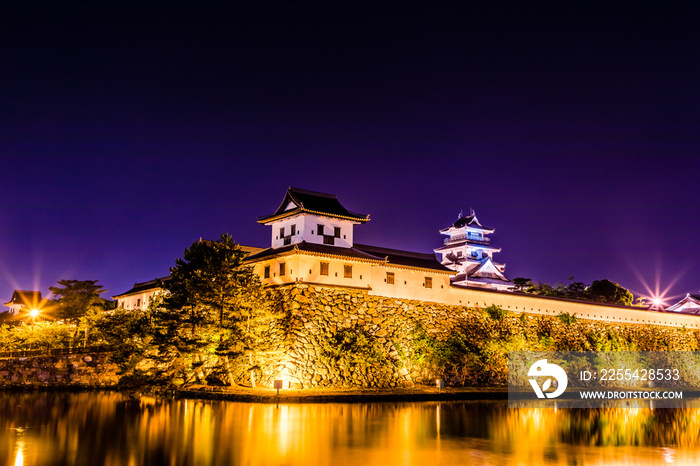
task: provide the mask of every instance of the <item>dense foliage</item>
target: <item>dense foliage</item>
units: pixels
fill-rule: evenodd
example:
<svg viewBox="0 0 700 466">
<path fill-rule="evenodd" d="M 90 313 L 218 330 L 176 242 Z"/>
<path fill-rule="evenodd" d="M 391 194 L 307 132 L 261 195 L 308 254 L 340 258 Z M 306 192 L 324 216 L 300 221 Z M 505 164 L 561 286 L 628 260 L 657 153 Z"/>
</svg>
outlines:
<svg viewBox="0 0 700 466">
<path fill-rule="evenodd" d="M 274 292 L 264 289 L 257 275 L 243 263 L 246 254 L 227 234 L 214 241 L 197 241 L 189 247 L 171 270 L 172 281 L 160 284 L 166 291 L 151 300 L 146 310 L 109 309 L 100 294 L 106 291 L 95 281 L 60 280 L 51 290 L 57 298 L 51 307 L 53 316 L 46 312 L 39 321 L 30 320 L 0 327 L 0 351 L 36 350 L 49 354 L 52 349 L 97 345 L 108 346 L 112 352 L 112 358 L 120 367 L 125 383 L 176 384 L 188 382 L 233 384 L 246 381 L 255 387 L 256 375 L 265 376 L 262 362 L 276 355 L 279 339 L 284 336 L 282 307 Z"/>
<path fill-rule="evenodd" d="M 337 373 L 346 386 L 360 386 L 369 387 L 384 386 L 396 369 L 384 348 L 375 336 L 358 327 L 350 327 L 337 330 L 331 334 L 321 339 L 319 359 L 331 373 Z"/>
<path fill-rule="evenodd" d="M 117 360 L 124 372 L 138 380 L 146 378 L 165 383 L 218 383 L 235 384 L 245 377 L 253 387 L 256 383 L 256 374 L 262 375 L 261 360 L 276 352 L 274 333 L 280 333 L 283 313 L 272 292 L 264 289 L 251 268 L 244 265 L 245 252 L 226 234 L 215 241 L 197 241 L 189 247 L 171 270 L 172 280 L 164 285 L 166 292 L 152 302 L 146 311 L 118 312 L 107 318 L 101 328 L 110 344 L 117 349 Z"/>
<path fill-rule="evenodd" d="M 49 287 L 49 289 L 55 297 L 51 307 L 54 311 L 55 317 L 75 324 L 81 318 L 92 312 L 98 312 L 107 309 L 108 305 L 108 300 L 101 298 L 100 294 L 107 292 L 102 286 L 97 284 L 98 280 L 64 280 L 57 281 L 59 286 Z"/>
<path fill-rule="evenodd" d="M 492 308 L 486 312 L 473 312 L 463 320 L 462 325 L 448 335 L 439 335 L 427 332 L 421 324 L 416 323 L 411 338 L 410 359 L 422 374 L 425 381 L 443 378 L 451 384 L 473 386 L 502 385 L 507 383 L 507 354 L 512 351 L 700 351 L 700 332 L 683 328 L 671 328 L 635 325 L 631 324 L 623 325 L 579 320 L 570 315 L 532 317 L 525 314 L 517 316 L 507 311 L 498 312 Z"/>
<path fill-rule="evenodd" d="M 591 285 L 587 286 L 582 282 L 575 281 L 573 276 L 568 279 L 572 282 L 566 286 L 559 282 L 553 286 L 545 283 L 534 283 L 528 278 L 518 277 L 513 280 L 514 290 L 536 295 L 596 302 L 625 305 L 629 306 L 633 305 L 634 298 L 631 292 L 618 284 L 606 279 L 593 281 Z"/>
</svg>

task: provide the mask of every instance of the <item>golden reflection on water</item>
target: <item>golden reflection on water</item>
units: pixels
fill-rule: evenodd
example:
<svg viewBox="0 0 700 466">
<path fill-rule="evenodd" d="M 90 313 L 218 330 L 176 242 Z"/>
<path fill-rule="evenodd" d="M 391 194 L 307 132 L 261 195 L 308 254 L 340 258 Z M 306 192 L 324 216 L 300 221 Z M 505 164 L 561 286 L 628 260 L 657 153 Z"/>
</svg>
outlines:
<svg viewBox="0 0 700 466">
<path fill-rule="evenodd" d="M 510 409 L 505 402 L 441 402 L 342 404 L 256 404 L 186 400 L 161 400 L 146 398 L 139 402 L 127 401 L 115 393 L 88 393 L 72 394 L 50 393 L 12 394 L 0 394 L 0 464 L 29 466 L 40 465 L 263 465 L 393 465 L 546 464 L 557 465 L 650 464 L 700 464 L 700 408 L 670 409 L 633 408 L 581 409 Z"/>
</svg>

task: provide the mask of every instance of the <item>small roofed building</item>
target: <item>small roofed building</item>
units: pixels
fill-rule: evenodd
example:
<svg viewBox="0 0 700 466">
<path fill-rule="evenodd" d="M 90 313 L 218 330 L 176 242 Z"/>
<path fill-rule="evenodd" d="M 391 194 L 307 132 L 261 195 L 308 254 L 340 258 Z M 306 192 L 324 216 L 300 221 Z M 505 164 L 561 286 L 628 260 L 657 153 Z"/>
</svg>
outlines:
<svg viewBox="0 0 700 466">
<path fill-rule="evenodd" d="M 4 306 L 8 307 L 12 315 L 16 316 L 25 311 L 29 312 L 33 310 L 40 310 L 45 305 L 46 301 L 42 299 L 41 291 L 15 290 L 10 301 L 4 304 Z"/>
<path fill-rule="evenodd" d="M 171 276 L 168 276 L 143 282 L 138 282 L 129 290 L 121 294 L 111 297 L 117 301 L 117 307 L 129 310 L 145 310 L 150 303 L 153 297 L 164 290 L 162 285 L 167 283 L 171 280 Z"/>
<path fill-rule="evenodd" d="M 685 297 L 678 302 L 666 308 L 665 311 L 670 312 L 682 313 L 691 314 L 700 314 L 700 295 L 688 293 Z"/>
<path fill-rule="evenodd" d="M 266 285 L 283 285 L 293 283 L 304 283 L 365 289 L 372 294 L 395 297 L 431 300 L 438 291 L 449 287 L 451 276 L 455 273 L 438 262 L 433 254 L 412 252 L 354 243 L 354 226 L 368 222 L 369 215 L 355 213 L 345 208 L 334 195 L 290 187 L 275 213 L 257 219 L 259 223 L 271 226 L 271 247 L 248 257 L 246 261 L 254 266 L 256 272 Z"/>
<path fill-rule="evenodd" d="M 495 263 L 492 256 L 502 250 L 491 246 L 491 240 L 488 235 L 492 234 L 495 229 L 483 226 L 473 211 L 467 216 L 459 215 L 457 221 L 452 225 L 439 231 L 442 235 L 446 235 L 443 246 L 433 250 L 440 255 L 442 265 L 458 273 L 452 278 L 452 284 L 458 286 L 473 286 L 503 290 L 512 289 L 512 283 L 504 276 L 505 264 Z"/>
</svg>

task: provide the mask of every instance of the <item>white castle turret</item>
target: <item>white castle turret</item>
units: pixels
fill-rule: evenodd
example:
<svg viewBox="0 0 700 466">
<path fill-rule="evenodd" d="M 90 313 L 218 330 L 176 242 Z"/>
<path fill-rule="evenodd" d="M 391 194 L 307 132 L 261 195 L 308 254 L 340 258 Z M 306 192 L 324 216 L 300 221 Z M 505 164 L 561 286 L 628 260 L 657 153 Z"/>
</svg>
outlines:
<svg viewBox="0 0 700 466">
<path fill-rule="evenodd" d="M 459 273 L 452 278 L 452 285 L 463 286 L 477 286 L 504 290 L 509 288 L 513 285 L 504 275 L 505 265 L 493 262 L 493 254 L 501 251 L 500 248 L 491 247 L 489 235 L 495 230 L 481 225 L 473 211 L 467 216 L 459 215 L 458 220 L 452 225 L 439 231 L 443 234 L 448 236 L 441 247 L 435 249 L 434 251 L 442 256 L 441 263 L 446 267 Z"/>
</svg>

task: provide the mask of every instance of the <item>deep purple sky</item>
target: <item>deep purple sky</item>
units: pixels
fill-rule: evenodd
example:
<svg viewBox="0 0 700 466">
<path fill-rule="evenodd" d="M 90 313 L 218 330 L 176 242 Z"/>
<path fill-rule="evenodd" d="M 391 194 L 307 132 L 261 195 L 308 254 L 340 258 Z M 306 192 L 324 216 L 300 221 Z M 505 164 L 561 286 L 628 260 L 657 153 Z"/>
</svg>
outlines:
<svg viewBox="0 0 700 466">
<path fill-rule="evenodd" d="M 606 277 L 640 294 L 658 279 L 676 295 L 700 291 L 700 7 L 565 7 L 504 5 L 473 8 L 445 6 L 245 7 L 33 7 L 31 11 L 4 11 L 0 23 L 0 299 L 9 300 L 13 289 L 37 289 L 45 293 L 59 278 L 99 279 L 112 297 L 135 283 L 164 275 L 191 242 L 228 232 L 243 245 L 268 246 L 270 232 L 255 219 L 275 210 L 289 185 L 335 194 L 348 209 L 372 215 L 370 223 L 356 228 L 357 242 L 428 252 L 442 243 L 439 231 L 473 206 L 481 222 L 496 229 L 492 242 L 504 249 L 496 258 L 507 264 L 506 275 L 554 283 L 573 275 L 586 283 Z"/>
</svg>

